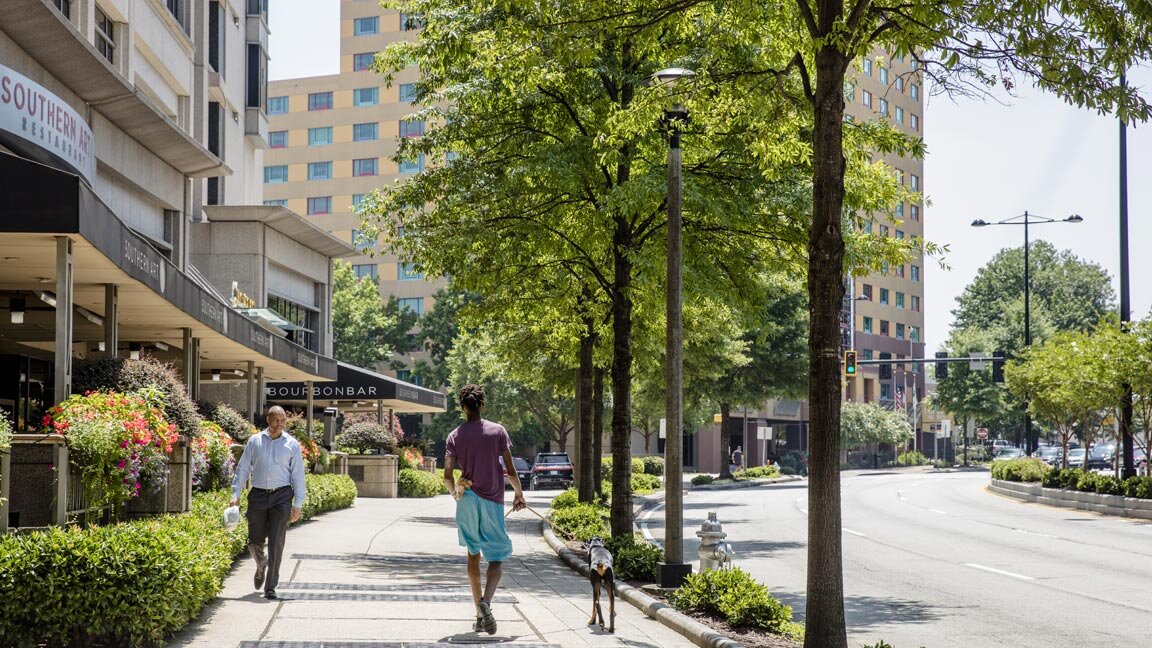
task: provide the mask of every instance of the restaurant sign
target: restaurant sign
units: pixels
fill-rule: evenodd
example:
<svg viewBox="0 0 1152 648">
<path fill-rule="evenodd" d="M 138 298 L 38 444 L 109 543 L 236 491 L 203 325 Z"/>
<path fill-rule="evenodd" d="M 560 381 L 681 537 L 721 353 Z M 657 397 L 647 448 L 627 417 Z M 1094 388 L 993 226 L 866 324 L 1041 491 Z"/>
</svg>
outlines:
<svg viewBox="0 0 1152 648">
<path fill-rule="evenodd" d="M 5 66 L 0 64 L 0 133 L 22 140 L 49 154 L 85 179 L 91 187 L 95 172 L 94 144 L 92 132 L 85 120 L 64 101 L 31 79 Z M 14 149 L 18 143 L 12 142 Z"/>
</svg>

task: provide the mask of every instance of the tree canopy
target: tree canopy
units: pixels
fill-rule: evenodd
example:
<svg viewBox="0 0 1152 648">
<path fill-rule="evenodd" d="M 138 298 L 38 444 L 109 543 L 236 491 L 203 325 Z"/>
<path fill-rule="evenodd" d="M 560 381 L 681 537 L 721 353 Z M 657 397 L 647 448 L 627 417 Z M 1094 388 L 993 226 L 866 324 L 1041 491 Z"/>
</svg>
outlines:
<svg viewBox="0 0 1152 648">
<path fill-rule="evenodd" d="M 875 403 L 844 402 L 841 409 L 841 449 L 847 450 L 868 444 L 880 443 L 896 445 L 908 442 L 912 439 L 913 431 L 907 418 L 899 411 L 887 409 Z"/>
<path fill-rule="evenodd" d="M 395 298 L 382 304 L 378 285 L 375 279 L 369 277 L 357 278 L 350 264 L 338 260 L 334 262 L 332 302 L 333 355 L 337 360 L 372 370 L 394 357 L 397 352 L 405 352 L 413 346 L 408 332 L 416 322 L 417 316 L 409 311 L 398 309 Z"/>
</svg>

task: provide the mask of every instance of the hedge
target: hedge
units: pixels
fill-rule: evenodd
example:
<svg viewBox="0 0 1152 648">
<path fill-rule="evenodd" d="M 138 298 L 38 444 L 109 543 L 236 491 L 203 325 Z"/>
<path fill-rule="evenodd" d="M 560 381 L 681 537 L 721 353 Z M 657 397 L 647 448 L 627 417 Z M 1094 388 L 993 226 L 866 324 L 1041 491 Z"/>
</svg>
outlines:
<svg viewBox="0 0 1152 648">
<path fill-rule="evenodd" d="M 922 453 L 918 451 L 903 452 L 896 458 L 896 463 L 901 466 L 921 466 L 930 463 L 927 457 Z"/>
<path fill-rule="evenodd" d="M 759 466 L 737 471 L 732 475 L 734 480 L 740 481 L 744 480 L 764 478 L 772 478 L 780 475 L 780 469 L 774 465 L 772 466 Z"/>
<path fill-rule="evenodd" d="M 446 493 L 446 488 L 442 477 L 430 472 L 408 468 L 399 470 L 398 485 L 400 497 L 422 498 L 431 497 Z"/>
<path fill-rule="evenodd" d="M 248 527 L 244 520 L 230 533 L 222 527 L 222 513 L 230 498 L 228 490 L 194 495 L 190 512 L 86 529 L 54 527 L 38 532 L 0 537 L 0 645 L 13 647 L 113 645 L 118 646 L 162 646 L 165 638 L 196 618 L 203 607 L 217 595 L 235 557 L 246 549 Z M 302 519 L 351 504 L 355 496 L 355 484 L 345 475 L 310 475 Z"/>
<path fill-rule="evenodd" d="M 739 568 L 711 570 L 690 574 L 681 588 L 669 594 L 668 600 L 677 609 L 717 616 L 737 628 L 747 628 L 795 637 L 798 626 L 792 622 L 792 609 L 771 596 L 766 586 L 756 581 L 746 572 Z"/>
<path fill-rule="evenodd" d="M 699 474 L 692 478 L 691 483 L 693 485 L 699 486 L 700 485 L 708 485 L 713 483 L 714 479 L 711 474 Z"/>
<path fill-rule="evenodd" d="M 993 479 L 1017 482 L 1040 482 L 1052 468 L 1045 462 L 1036 458 L 1016 458 L 1018 459 L 994 461 L 991 466 L 991 474 Z"/>
<path fill-rule="evenodd" d="M 1144 476 L 1135 476 L 1122 480 L 1110 475 L 1104 475 L 1077 468 L 1065 468 L 1063 469 L 1052 469 L 1045 474 L 1041 482 L 1044 487 L 1123 496 L 1144 499 L 1152 499 L 1152 477 Z"/>
<path fill-rule="evenodd" d="M 607 508 L 600 505 L 583 503 L 568 507 L 553 510 L 550 515 L 550 522 L 554 530 L 567 538 L 585 542 L 594 537 L 606 538 L 610 536 L 610 529 L 604 518 Z"/>
</svg>

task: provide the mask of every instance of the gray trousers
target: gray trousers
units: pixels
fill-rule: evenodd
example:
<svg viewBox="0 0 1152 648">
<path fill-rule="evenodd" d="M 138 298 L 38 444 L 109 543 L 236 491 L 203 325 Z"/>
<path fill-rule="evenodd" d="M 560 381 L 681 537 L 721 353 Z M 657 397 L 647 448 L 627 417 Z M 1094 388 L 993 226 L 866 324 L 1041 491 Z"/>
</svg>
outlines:
<svg viewBox="0 0 1152 648">
<path fill-rule="evenodd" d="M 265 591 L 274 590 L 278 584 L 279 574 L 286 534 L 292 509 L 293 491 L 291 487 L 286 487 L 271 493 L 255 489 L 249 490 L 246 516 L 249 526 L 248 536 L 250 553 L 257 564 L 266 564 L 267 568 L 264 586 Z M 267 554 L 265 557 L 265 546 L 267 542 Z"/>
</svg>

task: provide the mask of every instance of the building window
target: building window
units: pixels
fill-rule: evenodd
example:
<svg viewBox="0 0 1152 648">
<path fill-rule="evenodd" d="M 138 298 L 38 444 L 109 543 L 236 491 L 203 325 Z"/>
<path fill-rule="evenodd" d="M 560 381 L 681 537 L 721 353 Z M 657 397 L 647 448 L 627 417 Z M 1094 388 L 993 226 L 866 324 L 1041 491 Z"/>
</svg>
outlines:
<svg viewBox="0 0 1152 648">
<path fill-rule="evenodd" d="M 332 143 L 332 139 L 333 127 L 308 128 L 308 145 L 313 146 L 328 145 Z"/>
<path fill-rule="evenodd" d="M 328 180 L 332 178 L 332 161 L 316 162 L 308 164 L 308 180 Z"/>
<path fill-rule="evenodd" d="M 333 93 L 329 91 L 330 92 L 310 93 L 308 96 L 308 111 L 330 110 L 333 105 Z"/>
<path fill-rule="evenodd" d="M 267 107 L 267 111 L 269 115 L 287 114 L 289 111 L 289 102 L 287 96 L 281 96 L 277 97 L 272 97 L 268 98 Z"/>
<path fill-rule="evenodd" d="M 892 387 L 891 383 L 885 381 L 880 383 L 880 402 L 892 401 L 892 396 L 891 391 Z"/>
<path fill-rule="evenodd" d="M 247 66 L 245 108 L 259 108 L 265 105 L 267 100 L 268 73 L 267 69 L 268 61 L 267 55 L 259 43 L 248 43 L 247 48 Z"/>
<path fill-rule="evenodd" d="M 873 317 L 863 317 L 862 324 L 863 332 L 868 333 L 873 333 Z"/>
<path fill-rule="evenodd" d="M 850 103 L 855 101 L 856 95 L 856 87 L 855 83 L 849 81 L 845 83 L 844 94 L 846 103 Z"/>
<path fill-rule="evenodd" d="M 909 326 L 909 339 L 914 342 L 920 342 L 920 328 L 917 326 Z"/>
<path fill-rule="evenodd" d="M 400 31 L 411 31 L 423 28 L 424 24 L 423 18 L 418 14 L 400 14 Z"/>
<path fill-rule="evenodd" d="M 862 296 L 871 301 L 873 297 L 873 286 L 869 284 L 863 284 L 862 291 Z"/>
<path fill-rule="evenodd" d="M 861 358 L 865 360 L 872 360 L 874 357 L 874 351 L 871 349 L 864 349 L 861 354 Z"/>
<path fill-rule="evenodd" d="M 376 248 L 379 245 L 377 239 L 373 236 L 360 230 L 353 229 L 352 232 L 351 241 L 353 246 L 361 250 Z"/>
<path fill-rule="evenodd" d="M 911 215 L 911 219 L 914 221 L 920 221 L 920 207 L 917 205 L 910 205 Z"/>
<path fill-rule="evenodd" d="M 895 121 L 900 124 L 904 124 L 904 108 L 897 106 L 895 109 Z"/>
<path fill-rule="evenodd" d="M 284 183 L 288 181 L 288 165 L 277 165 L 275 166 L 265 166 L 264 171 L 264 182 L 267 184 Z"/>
<path fill-rule="evenodd" d="M 70 20 L 71 18 L 71 0 L 53 0 L 53 4 L 61 14 Z"/>
<path fill-rule="evenodd" d="M 887 116 L 889 113 L 889 104 L 888 100 L 884 99 L 880 99 L 880 108 L 879 110 L 880 114 Z"/>
<path fill-rule="evenodd" d="M 880 288 L 880 296 L 879 300 L 881 304 L 889 304 L 889 289 L 885 288 Z"/>
<path fill-rule="evenodd" d="M 111 63 L 115 64 L 115 24 L 99 7 L 95 7 L 95 37 L 97 49 L 103 57 Z"/>
<path fill-rule="evenodd" d="M 888 261 L 883 261 L 882 264 L 881 273 L 887 275 L 889 272 L 890 266 Z"/>
<path fill-rule="evenodd" d="M 398 101 L 402 103 L 413 103 L 416 98 L 416 87 L 414 83 L 405 83 L 399 85 L 398 94 Z"/>
<path fill-rule="evenodd" d="M 288 199 L 276 199 L 274 200 L 264 200 L 263 203 L 266 206 L 273 206 L 288 207 Z"/>
<path fill-rule="evenodd" d="M 889 234 L 889 227 L 886 225 L 879 225 L 879 232 L 881 237 L 887 237 Z"/>
<path fill-rule="evenodd" d="M 378 266 L 375 264 L 356 264 L 352 266 L 357 279 L 370 278 L 374 280 L 378 280 Z"/>
<path fill-rule="evenodd" d="M 871 220 L 865 223 L 864 230 L 868 234 L 873 234 L 874 224 Z"/>
<path fill-rule="evenodd" d="M 332 199 L 329 195 L 324 197 L 308 197 L 307 212 L 310 215 L 327 214 L 331 213 L 331 207 Z"/>
<path fill-rule="evenodd" d="M 353 97 L 354 101 L 354 106 L 358 107 L 365 106 L 377 105 L 379 98 L 379 88 L 373 87 L 371 88 L 361 88 L 355 89 Z"/>
<path fill-rule="evenodd" d="M 905 83 L 903 77 L 897 76 L 895 80 L 895 85 L 898 92 L 903 92 L 905 87 Z"/>
<path fill-rule="evenodd" d="M 268 0 L 248 0 L 247 4 L 246 15 L 253 16 L 260 16 L 267 17 L 268 9 Z"/>
<path fill-rule="evenodd" d="M 895 297 L 896 297 L 895 304 L 897 308 L 901 309 L 905 309 L 905 293 L 897 291 Z"/>
<path fill-rule="evenodd" d="M 911 177 L 911 187 L 912 191 L 918 192 L 920 189 L 920 179 L 918 175 L 912 174 Z"/>
<path fill-rule="evenodd" d="M 896 229 L 895 232 L 895 239 L 900 240 L 904 239 L 905 235 L 905 234 L 902 230 Z"/>
<path fill-rule="evenodd" d="M 910 125 L 913 131 L 920 131 L 920 125 L 919 123 L 920 119 L 918 115 L 912 114 L 910 116 Z"/>
<path fill-rule="evenodd" d="M 402 262 L 398 264 L 398 276 L 400 280 L 419 280 L 424 278 L 424 274 L 416 270 L 414 264 Z"/>
<path fill-rule="evenodd" d="M 885 84 L 889 83 L 889 69 L 883 66 L 879 66 L 879 78 L 881 83 Z"/>
<path fill-rule="evenodd" d="M 374 35 L 379 33 L 379 16 L 368 17 L 358 18 L 354 20 L 354 36 Z"/>
<path fill-rule="evenodd" d="M 424 301 L 423 298 L 418 297 L 416 298 L 400 298 L 397 300 L 399 308 L 408 310 L 418 315 L 423 314 Z"/>
<path fill-rule="evenodd" d="M 920 312 L 920 297 L 915 295 L 911 295 L 911 310 L 914 312 Z"/>
<path fill-rule="evenodd" d="M 420 376 L 412 373 L 410 370 L 404 369 L 397 371 L 397 380 L 418 386 L 422 386 L 422 380 Z"/>
<path fill-rule="evenodd" d="M 374 122 L 370 123 L 355 124 L 353 128 L 353 141 L 359 142 L 362 141 L 370 141 L 378 139 L 378 124 Z"/>
<path fill-rule="evenodd" d="M 887 336 L 889 335 L 889 321 L 885 320 L 880 320 L 880 335 Z"/>
<path fill-rule="evenodd" d="M 357 159 L 353 160 L 353 175 L 357 177 L 368 176 L 375 176 L 378 172 L 378 158 L 368 158 L 366 159 Z"/>
<path fill-rule="evenodd" d="M 169 11 L 176 20 L 184 27 L 184 21 L 183 0 L 166 0 L 166 5 Z"/>
<path fill-rule="evenodd" d="M 227 10 L 219 0 L 211 0 L 209 4 L 208 14 L 209 18 L 208 32 L 209 36 L 208 61 L 210 67 L 224 78 L 226 49 L 225 44 L 226 36 Z"/>
<path fill-rule="evenodd" d="M 353 194 L 351 198 L 351 205 L 354 210 L 358 209 L 360 205 L 366 198 L 366 194 Z"/>
<path fill-rule="evenodd" d="M 353 71 L 362 71 L 371 69 L 375 58 L 375 53 L 358 53 L 354 55 L 353 64 Z"/>
<path fill-rule="evenodd" d="M 319 312 L 312 308 L 269 293 L 267 300 L 267 307 L 296 326 L 295 330 L 287 331 L 287 339 L 309 350 L 318 351 L 318 344 L 319 340 L 316 334 L 320 324 Z"/>
<path fill-rule="evenodd" d="M 895 212 L 898 217 L 902 219 L 904 216 L 905 210 L 903 200 L 897 204 Z"/>
<path fill-rule="evenodd" d="M 911 84 L 909 89 L 911 98 L 915 100 L 919 100 L 920 94 L 920 86 L 917 84 Z"/>
<path fill-rule="evenodd" d="M 420 137 L 425 134 L 425 122 L 422 120 L 417 120 L 415 121 L 403 121 L 399 122 L 399 136 L 405 138 Z"/>
<path fill-rule="evenodd" d="M 277 149 L 286 148 L 288 140 L 288 131 L 270 131 L 268 138 L 270 148 Z"/>
<path fill-rule="evenodd" d="M 920 267 L 916 265 L 911 265 L 910 270 L 911 280 L 918 282 L 920 281 Z"/>
<path fill-rule="evenodd" d="M 863 72 L 864 76 L 869 77 L 873 77 L 873 62 L 869 59 L 865 58 L 862 62 L 863 66 Z"/>
<path fill-rule="evenodd" d="M 895 327 L 896 339 L 905 339 L 905 325 L 902 323 L 897 323 Z"/>
<path fill-rule="evenodd" d="M 425 158 L 423 154 L 419 154 L 415 160 L 404 160 L 399 163 L 399 173 L 404 174 L 410 174 L 419 173 L 424 170 Z"/>
<path fill-rule="evenodd" d="M 902 264 L 898 264 L 895 269 L 895 276 L 902 278 L 905 276 L 905 266 Z"/>
<path fill-rule="evenodd" d="M 862 90 L 862 96 L 861 100 L 862 104 L 868 107 L 868 108 L 872 108 L 873 104 L 872 97 L 872 93 L 866 90 Z"/>
</svg>

